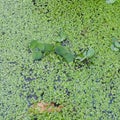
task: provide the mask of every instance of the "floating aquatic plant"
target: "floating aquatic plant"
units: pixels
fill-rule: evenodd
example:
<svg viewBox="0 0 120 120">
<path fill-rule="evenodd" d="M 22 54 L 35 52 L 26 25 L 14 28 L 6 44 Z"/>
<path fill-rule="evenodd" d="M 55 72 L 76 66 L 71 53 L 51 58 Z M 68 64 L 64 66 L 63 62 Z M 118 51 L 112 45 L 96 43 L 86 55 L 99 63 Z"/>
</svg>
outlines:
<svg viewBox="0 0 120 120">
<path fill-rule="evenodd" d="M 113 51 L 119 51 L 120 49 L 120 43 L 117 38 L 113 37 L 112 39 L 112 43 L 111 48 Z"/>
<path fill-rule="evenodd" d="M 64 60 L 68 63 L 70 63 L 74 61 L 74 59 L 80 59 L 81 62 L 85 60 L 85 59 L 89 59 L 89 58 L 93 57 L 95 52 L 93 48 L 90 48 L 83 53 L 82 57 L 79 56 L 75 57 L 75 55 L 69 50 L 64 46 L 61 45 L 57 43 L 57 44 L 40 43 L 39 42 L 35 40 L 36 41 L 32 41 L 29 46 L 30 50 L 32 51 L 32 55 L 34 60 L 40 60 L 47 54 L 51 52 L 55 52 L 55 53 L 63 58 L 63 60 Z M 119 47 L 119 44 L 115 42 L 114 44 Z"/>
</svg>

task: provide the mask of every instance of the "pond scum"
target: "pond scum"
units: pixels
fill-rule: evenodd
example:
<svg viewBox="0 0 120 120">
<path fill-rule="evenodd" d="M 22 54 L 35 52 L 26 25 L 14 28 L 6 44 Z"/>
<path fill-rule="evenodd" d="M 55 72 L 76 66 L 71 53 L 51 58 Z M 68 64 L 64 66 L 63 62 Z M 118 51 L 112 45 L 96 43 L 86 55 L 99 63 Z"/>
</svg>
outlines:
<svg viewBox="0 0 120 120">
<path fill-rule="evenodd" d="M 105 0 L 54 0 L 35 0 L 37 1 L 27 0 L 20 1 L 12 0 L 5 1 L 1 0 L 0 3 L 0 25 L 1 23 L 0 32 L 0 89 L 0 120 L 120 120 L 120 103 L 119 105 L 120 98 L 120 48 L 119 50 L 120 42 L 120 1 L 118 0 L 111 4 L 107 4 Z M 59 42 L 61 43 L 61 48 L 65 47 L 67 49 L 73 52 L 74 56 L 80 56 L 75 61 L 69 64 L 62 59 L 66 57 L 61 54 L 56 47 L 57 55 L 51 52 L 41 59 L 43 60 L 34 61 L 33 58 L 39 59 L 40 56 L 33 57 L 31 52 L 28 49 L 28 45 L 32 40 L 36 40 L 41 43 L 52 44 Z M 86 59 L 80 62 L 81 54 L 88 55 L 86 51 L 90 48 L 93 48 L 95 52 L 94 56 L 90 59 Z M 66 33 L 67 37 L 60 33 L 62 30 Z M 112 42 L 114 37 L 116 41 Z"/>
</svg>

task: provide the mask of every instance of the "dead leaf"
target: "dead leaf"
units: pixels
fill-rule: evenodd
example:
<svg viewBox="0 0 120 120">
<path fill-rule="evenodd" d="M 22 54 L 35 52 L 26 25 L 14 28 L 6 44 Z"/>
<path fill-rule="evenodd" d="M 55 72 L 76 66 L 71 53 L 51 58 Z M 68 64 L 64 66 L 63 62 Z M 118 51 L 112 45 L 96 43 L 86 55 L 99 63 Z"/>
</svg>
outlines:
<svg viewBox="0 0 120 120">
<path fill-rule="evenodd" d="M 49 103 L 42 102 L 38 102 L 38 103 L 32 105 L 30 109 L 31 112 L 35 112 L 34 111 L 38 113 L 49 112 L 47 113 L 56 112 L 60 112 L 62 110 L 63 106 L 61 105 L 55 105 L 57 104 L 53 102 Z"/>
</svg>

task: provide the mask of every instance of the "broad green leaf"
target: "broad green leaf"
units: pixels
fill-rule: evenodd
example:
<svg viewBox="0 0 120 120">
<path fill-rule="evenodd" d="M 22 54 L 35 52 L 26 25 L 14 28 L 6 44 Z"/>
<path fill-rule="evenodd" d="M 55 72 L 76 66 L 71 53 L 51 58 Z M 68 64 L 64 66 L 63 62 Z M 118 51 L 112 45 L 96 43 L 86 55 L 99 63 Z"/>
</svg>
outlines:
<svg viewBox="0 0 120 120">
<path fill-rule="evenodd" d="M 74 58 L 74 55 L 72 53 L 68 53 L 64 55 L 63 54 L 63 58 L 67 61 L 66 62 L 70 63 L 68 62 L 73 62 Z"/>
<path fill-rule="evenodd" d="M 36 60 L 40 60 L 41 59 L 43 55 L 42 56 L 42 52 L 38 51 L 34 51 L 32 54 L 33 59 Z"/>
<path fill-rule="evenodd" d="M 44 44 L 44 52 L 52 52 L 54 49 L 54 45 L 52 44 Z"/>
<path fill-rule="evenodd" d="M 38 41 L 36 40 L 34 40 L 30 42 L 29 47 L 31 50 L 35 49 L 38 44 Z"/>
<path fill-rule="evenodd" d="M 111 50 L 115 51 L 119 51 L 119 49 L 112 44 L 111 46 Z"/>
<path fill-rule="evenodd" d="M 83 57 L 90 58 L 95 54 L 95 52 L 93 48 L 89 48 L 89 50 L 84 52 L 83 54 L 85 56 Z"/>
<path fill-rule="evenodd" d="M 55 50 L 56 54 L 60 55 L 61 56 L 65 55 L 66 54 L 70 52 L 64 47 L 59 45 L 57 46 L 55 46 Z"/>
<path fill-rule="evenodd" d="M 40 49 L 38 50 L 44 52 L 45 47 L 43 43 L 38 43 L 36 47 L 36 48 Z"/>
<path fill-rule="evenodd" d="M 32 51 L 36 50 L 37 51 L 44 51 L 44 44 L 40 43 L 36 40 L 32 40 L 34 41 L 31 41 L 29 47 Z"/>
<path fill-rule="evenodd" d="M 56 54 L 60 55 L 61 56 L 68 62 L 73 62 L 74 58 L 74 55 L 64 47 L 62 46 L 56 46 L 55 49 Z"/>
</svg>

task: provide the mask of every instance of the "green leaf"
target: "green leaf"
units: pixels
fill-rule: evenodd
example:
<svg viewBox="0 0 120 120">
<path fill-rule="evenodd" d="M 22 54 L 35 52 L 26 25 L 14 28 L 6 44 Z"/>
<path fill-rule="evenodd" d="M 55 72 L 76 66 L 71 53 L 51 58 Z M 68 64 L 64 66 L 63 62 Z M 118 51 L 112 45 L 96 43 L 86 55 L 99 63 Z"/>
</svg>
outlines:
<svg viewBox="0 0 120 120">
<path fill-rule="evenodd" d="M 36 51 L 44 51 L 44 44 L 40 43 L 36 40 L 34 40 L 30 42 L 29 48 L 33 51 L 35 50 Z"/>
<path fill-rule="evenodd" d="M 111 46 L 111 50 L 115 51 L 119 51 L 119 49 L 112 44 Z"/>
<path fill-rule="evenodd" d="M 45 47 L 43 43 L 38 43 L 36 47 L 36 48 L 40 49 L 38 50 L 44 52 Z"/>
<path fill-rule="evenodd" d="M 84 54 L 83 52 L 84 57 L 89 58 L 93 57 L 95 53 L 94 49 L 93 48 L 89 48 L 89 50 L 84 52 Z"/>
<path fill-rule="evenodd" d="M 64 55 L 63 54 L 63 58 L 67 61 L 66 62 L 70 63 L 68 62 L 73 62 L 74 58 L 74 55 L 72 53 L 68 53 Z"/>
<path fill-rule="evenodd" d="M 32 54 L 33 59 L 36 60 L 40 60 L 41 59 L 43 55 L 42 56 L 42 52 L 38 51 L 34 51 Z"/>
<path fill-rule="evenodd" d="M 38 41 L 36 40 L 34 40 L 30 42 L 29 47 L 31 50 L 35 49 L 38 44 Z"/>
<path fill-rule="evenodd" d="M 52 44 L 44 44 L 44 52 L 52 52 L 54 49 L 54 45 Z"/>
<path fill-rule="evenodd" d="M 74 55 L 64 47 L 59 45 L 60 46 L 56 46 L 55 49 L 55 53 L 61 56 L 68 62 L 73 62 L 74 58 Z"/>
<path fill-rule="evenodd" d="M 57 46 L 55 46 L 55 50 L 56 54 L 60 55 L 61 56 L 65 55 L 66 54 L 70 52 L 64 47 L 59 45 Z"/>
</svg>

